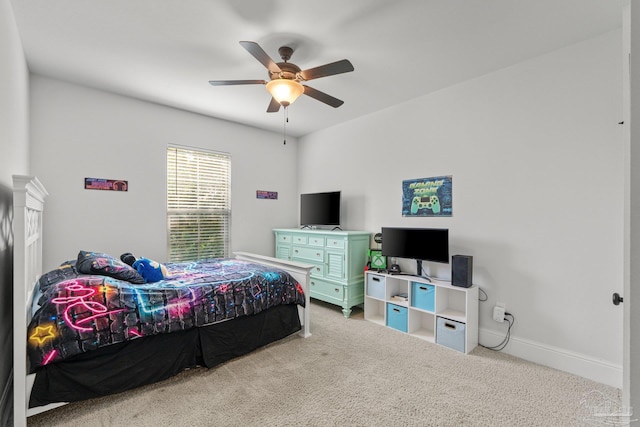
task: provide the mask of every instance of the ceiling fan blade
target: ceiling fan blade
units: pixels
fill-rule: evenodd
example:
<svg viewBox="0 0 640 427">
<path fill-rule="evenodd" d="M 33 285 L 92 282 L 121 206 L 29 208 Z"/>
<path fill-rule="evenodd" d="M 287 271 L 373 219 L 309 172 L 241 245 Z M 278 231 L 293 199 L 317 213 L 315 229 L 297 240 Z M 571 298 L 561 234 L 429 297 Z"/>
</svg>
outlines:
<svg viewBox="0 0 640 427">
<path fill-rule="evenodd" d="M 249 41 L 240 41 L 239 43 L 253 56 L 268 69 L 271 73 L 280 73 L 281 69 L 270 57 L 257 43 Z"/>
<path fill-rule="evenodd" d="M 276 98 L 271 98 L 271 100 L 267 110 L 268 113 L 278 112 L 281 106 L 279 102 L 274 99 Z"/>
<path fill-rule="evenodd" d="M 349 60 L 342 60 L 320 66 L 302 71 L 299 73 L 305 81 L 333 75 L 338 74 L 354 71 L 354 67 Z"/>
<path fill-rule="evenodd" d="M 304 89 L 304 94 L 333 107 L 336 108 L 342 105 L 345 102 L 318 90 L 305 85 L 303 85 Z"/>
<path fill-rule="evenodd" d="M 264 80 L 210 80 L 209 83 L 210 84 L 214 86 L 239 85 L 254 84 L 264 84 L 268 83 Z"/>
</svg>

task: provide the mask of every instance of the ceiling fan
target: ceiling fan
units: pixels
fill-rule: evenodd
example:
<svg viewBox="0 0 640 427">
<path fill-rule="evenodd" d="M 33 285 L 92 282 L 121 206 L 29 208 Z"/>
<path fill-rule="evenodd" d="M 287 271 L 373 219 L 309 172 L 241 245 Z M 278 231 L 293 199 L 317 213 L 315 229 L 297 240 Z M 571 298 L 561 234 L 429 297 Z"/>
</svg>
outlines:
<svg viewBox="0 0 640 427">
<path fill-rule="evenodd" d="M 289 61 L 294 51 L 291 47 L 283 46 L 278 49 L 279 54 L 283 62 L 275 63 L 271 58 L 257 43 L 249 41 L 240 41 L 240 45 L 266 67 L 269 73 L 270 81 L 262 80 L 212 80 L 208 82 L 214 86 L 257 84 L 264 84 L 272 97 L 266 112 L 279 112 L 280 106 L 287 107 L 293 103 L 302 93 L 335 108 L 341 106 L 344 102 L 332 96 L 301 83 L 307 81 L 328 76 L 354 71 L 353 65 L 345 59 L 305 70 L 301 70 L 298 66 Z"/>
</svg>

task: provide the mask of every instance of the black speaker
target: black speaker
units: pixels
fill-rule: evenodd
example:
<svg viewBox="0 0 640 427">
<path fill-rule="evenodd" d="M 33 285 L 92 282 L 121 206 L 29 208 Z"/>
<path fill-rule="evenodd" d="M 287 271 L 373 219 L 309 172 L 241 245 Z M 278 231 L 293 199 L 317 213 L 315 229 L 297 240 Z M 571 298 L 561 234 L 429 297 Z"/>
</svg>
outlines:
<svg viewBox="0 0 640 427">
<path fill-rule="evenodd" d="M 463 287 L 467 288 L 472 286 L 473 257 L 465 255 L 452 255 L 452 268 L 451 281 L 453 286 Z"/>
</svg>

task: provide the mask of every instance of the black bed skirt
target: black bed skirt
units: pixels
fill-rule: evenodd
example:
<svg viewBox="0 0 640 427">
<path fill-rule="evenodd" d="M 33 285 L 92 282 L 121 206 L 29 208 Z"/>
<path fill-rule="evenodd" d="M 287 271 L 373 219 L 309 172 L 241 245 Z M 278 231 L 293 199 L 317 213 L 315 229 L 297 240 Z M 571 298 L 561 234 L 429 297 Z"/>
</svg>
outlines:
<svg viewBox="0 0 640 427">
<path fill-rule="evenodd" d="M 57 402 L 70 402 L 105 396 L 164 380 L 188 368 L 203 366 L 210 368 L 231 359 L 248 353 L 260 347 L 283 338 L 301 329 L 297 305 L 281 305 L 257 314 L 194 329 L 152 336 L 113 345 L 79 355 L 65 361 L 38 368 L 29 403 L 29 408 Z"/>
</svg>

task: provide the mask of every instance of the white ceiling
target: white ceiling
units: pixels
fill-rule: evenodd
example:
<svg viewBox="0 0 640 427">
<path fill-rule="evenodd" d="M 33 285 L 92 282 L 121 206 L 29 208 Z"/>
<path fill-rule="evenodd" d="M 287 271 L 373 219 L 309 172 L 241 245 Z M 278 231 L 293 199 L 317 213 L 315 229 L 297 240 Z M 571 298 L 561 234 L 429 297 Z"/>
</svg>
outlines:
<svg viewBox="0 0 640 427">
<path fill-rule="evenodd" d="M 277 62 L 281 62 L 276 49 L 284 44 L 296 49 L 290 61 L 305 69 L 346 58 L 355 66 L 354 72 L 312 80 L 308 85 L 343 100 L 345 104 L 335 109 L 304 95 L 288 108 L 287 134 L 300 136 L 353 119 L 615 29 L 621 26 L 622 0 L 324 0 L 320 1 L 242 0 L 11 0 L 29 68 L 31 72 L 178 108 L 278 132 L 282 131 L 284 113 L 265 113 L 271 97 L 261 85 L 212 87 L 207 80 L 248 79 L 268 79 L 267 70 L 237 43 L 242 40 L 256 41 Z"/>
</svg>

